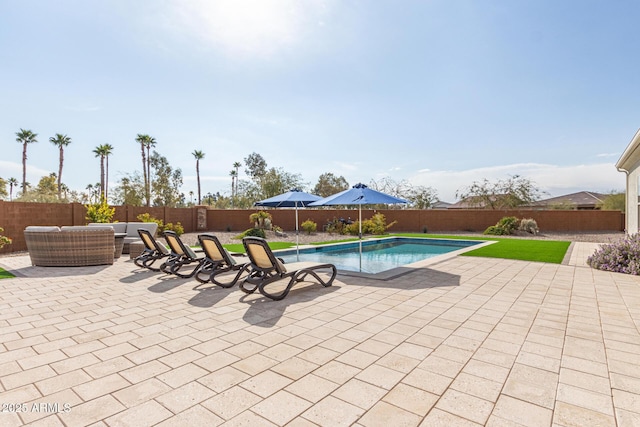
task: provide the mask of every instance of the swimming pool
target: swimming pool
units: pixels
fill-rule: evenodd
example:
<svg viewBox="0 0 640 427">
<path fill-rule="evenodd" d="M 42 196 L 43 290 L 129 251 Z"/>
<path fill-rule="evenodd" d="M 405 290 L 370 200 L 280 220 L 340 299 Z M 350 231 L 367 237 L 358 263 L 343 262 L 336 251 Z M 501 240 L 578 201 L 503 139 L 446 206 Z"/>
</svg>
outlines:
<svg viewBox="0 0 640 427">
<path fill-rule="evenodd" d="M 363 240 L 362 245 L 362 257 L 360 255 L 358 242 L 334 244 L 302 249 L 299 250 L 299 261 L 326 263 L 334 264 L 338 270 L 376 274 L 405 265 L 410 264 L 440 255 L 484 243 L 480 241 L 455 240 L 420 238 L 383 238 L 385 239 Z M 287 263 L 297 262 L 296 252 L 295 250 L 278 251 L 277 256 L 282 258 Z"/>
</svg>

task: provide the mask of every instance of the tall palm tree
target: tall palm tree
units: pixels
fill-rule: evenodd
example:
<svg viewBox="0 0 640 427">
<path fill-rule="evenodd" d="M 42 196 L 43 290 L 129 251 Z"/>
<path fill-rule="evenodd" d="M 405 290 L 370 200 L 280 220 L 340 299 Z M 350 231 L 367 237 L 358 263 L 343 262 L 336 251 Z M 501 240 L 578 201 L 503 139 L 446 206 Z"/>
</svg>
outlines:
<svg viewBox="0 0 640 427">
<path fill-rule="evenodd" d="M 50 137 L 49 140 L 51 143 L 59 147 L 59 168 L 57 184 L 58 199 L 61 200 L 62 178 L 62 173 L 64 158 L 64 147 L 68 145 L 72 142 L 71 138 L 66 135 L 61 134 L 57 133 L 54 137 Z"/>
<path fill-rule="evenodd" d="M 232 179 L 231 187 L 231 191 L 232 203 L 235 196 L 235 185 L 237 177 L 237 171 L 235 170 L 231 170 L 229 174 L 230 175 Z"/>
<path fill-rule="evenodd" d="M 102 144 L 104 145 L 100 145 L 93 150 L 95 157 L 100 157 L 100 167 L 101 171 L 100 180 L 100 200 L 106 197 L 105 194 L 105 159 L 107 156 L 109 151 L 109 147 L 113 148 L 107 144 Z"/>
<path fill-rule="evenodd" d="M 22 194 L 24 195 L 27 189 L 26 174 L 27 147 L 28 144 L 37 142 L 37 134 L 32 132 L 31 130 L 26 130 L 21 128 L 19 132 L 16 133 L 16 141 L 23 144 L 23 150 L 22 161 L 23 165 L 22 188 Z"/>
<path fill-rule="evenodd" d="M 236 174 L 235 173 L 236 178 L 235 182 L 235 186 L 232 190 L 232 194 L 233 196 L 237 196 L 237 191 L 239 176 L 239 168 L 243 165 L 239 162 L 234 162 L 233 164 Z"/>
<path fill-rule="evenodd" d="M 146 134 L 138 134 L 136 138 L 136 142 L 140 143 L 141 147 L 142 160 L 143 166 L 143 173 L 145 188 L 145 192 L 146 206 L 150 206 L 150 186 L 151 182 L 150 175 L 150 148 L 156 145 L 156 139 Z M 144 152 L 146 147 L 146 153 Z"/>
<path fill-rule="evenodd" d="M 105 198 L 109 199 L 108 198 L 108 193 L 109 171 L 109 157 L 113 152 L 114 147 L 109 144 L 105 144 L 101 147 L 103 147 L 105 155 L 106 163 L 105 184 Z"/>
<path fill-rule="evenodd" d="M 196 160 L 196 169 L 197 179 L 198 201 L 198 205 L 202 204 L 201 203 L 201 186 L 200 179 L 199 166 L 199 162 L 205 155 L 205 153 L 199 150 L 195 150 L 192 154 Z"/>
<path fill-rule="evenodd" d="M 7 182 L 8 182 L 10 189 L 10 201 L 12 201 L 12 196 L 13 188 L 16 187 L 17 187 L 18 183 L 17 179 L 12 177 L 10 178 L 9 178 Z"/>
</svg>

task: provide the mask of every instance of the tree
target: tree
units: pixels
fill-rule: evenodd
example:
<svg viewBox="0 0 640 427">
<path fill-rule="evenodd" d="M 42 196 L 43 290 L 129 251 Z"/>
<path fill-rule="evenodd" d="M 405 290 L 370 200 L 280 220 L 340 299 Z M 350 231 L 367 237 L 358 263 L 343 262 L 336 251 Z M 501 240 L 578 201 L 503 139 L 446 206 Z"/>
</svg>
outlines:
<svg viewBox="0 0 640 427">
<path fill-rule="evenodd" d="M 231 170 L 229 174 L 230 175 L 232 179 L 231 190 L 231 197 L 234 198 L 235 196 L 236 190 L 235 192 L 237 176 L 237 171 L 234 169 L 235 170 Z"/>
<path fill-rule="evenodd" d="M 110 154 L 113 147 L 108 144 L 104 144 L 97 147 L 93 150 L 95 157 L 100 157 L 100 171 L 101 169 L 100 178 L 100 198 L 106 198 L 105 169 L 105 161 L 106 157 Z"/>
<path fill-rule="evenodd" d="M 499 180 L 493 183 L 484 178 L 481 182 L 474 181 L 471 186 L 461 189 L 456 192 L 456 198 L 466 201 L 469 205 L 473 207 L 495 209 L 507 209 L 530 204 L 538 199 L 542 193 L 530 179 L 515 175 L 505 180 Z"/>
<path fill-rule="evenodd" d="M 145 195 L 146 206 L 150 206 L 151 193 L 150 164 L 151 160 L 149 152 L 151 147 L 156 145 L 156 139 L 146 134 L 137 134 L 136 141 L 141 144 L 141 149 L 143 168 L 143 174 L 145 191 L 144 195 Z"/>
<path fill-rule="evenodd" d="M 198 205 L 202 204 L 201 203 L 201 186 L 200 177 L 199 166 L 199 162 L 205 155 L 205 153 L 199 150 L 195 150 L 192 154 L 196 160 L 196 169 L 197 179 L 198 201 Z"/>
<path fill-rule="evenodd" d="M 603 210 L 619 210 L 625 213 L 626 209 L 626 196 L 624 192 L 618 192 L 612 191 L 603 201 L 599 207 Z"/>
<path fill-rule="evenodd" d="M 37 142 L 37 134 L 32 132 L 31 130 L 26 130 L 21 128 L 19 132 L 16 133 L 16 141 L 23 144 L 23 149 L 22 162 L 23 166 L 22 187 L 22 193 L 26 193 L 27 189 L 26 174 L 27 148 L 28 144 Z"/>
<path fill-rule="evenodd" d="M 267 164 L 263 157 L 259 153 L 252 153 L 244 159 L 246 167 L 245 172 L 252 180 L 256 181 L 266 174 L 267 170 Z"/>
<path fill-rule="evenodd" d="M 182 201 L 182 196 L 179 190 L 182 185 L 182 171 L 179 169 L 173 170 L 165 157 L 154 151 L 150 158 L 150 165 L 154 170 L 155 179 L 152 184 L 153 198 L 154 206 L 161 206 L 174 207 Z"/>
<path fill-rule="evenodd" d="M 105 170 L 106 168 L 105 175 L 105 199 L 109 200 L 108 199 L 109 179 L 109 157 L 113 152 L 114 147 L 112 145 L 108 144 L 104 144 L 103 147 L 105 155 L 106 165 Z"/>
<path fill-rule="evenodd" d="M 132 173 L 134 174 L 126 175 L 120 179 L 120 183 L 115 189 L 113 193 L 113 199 L 116 204 L 136 206 L 142 206 L 144 199 L 144 183 L 142 178 L 138 172 Z"/>
<path fill-rule="evenodd" d="M 17 179 L 12 177 L 8 179 L 9 189 L 10 201 L 12 201 L 13 188 L 16 187 L 17 187 L 18 183 Z"/>
<path fill-rule="evenodd" d="M 232 197 L 237 196 L 237 190 L 239 175 L 239 168 L 243 165 L 239 162 L 233 162 L 233 167 L 235 171 L 235 185 L 232 189 Z"/>
<path fill-rule="evenodd" d="M 8 195 L 8 191 L 7 193 L 6 187 L 8 183 L 8 181 L 0 177 L 0 198 L 6 198 Z"/>
<path fill-rule="evenodd" d="M 317 195 L 322 197 L 326 197 L 348 189 L 349 185 L 345 178 L 342 176 L 337 177 L 337 176 L 330 172 L 324 173 L 319 176 L 318 181 L 313 190 L 313 193 Z"/>
<path fill-rule="evenodd" d="M 430 187 L 420 186 L 415 186 L 410 189 L 407 195 L 403 196 L 411 203 L 411 207 L 415 209 L 428 209 L 433 207 L 438 200 L 437 192 L 434 188 Z"/>
<path fill-rule="evenodd" d="M 20 200 L 27 202 L 54 203 L 59 203 L 60 201 L 57 194 L 57 177 L 56 173 L 52 173 L 47 176 L 43 176 L 40 180 L 36 188 L 21 194 Z"/>
<path fill-rule="evenodd" d="M 51 143 L 59 147 L 59 164 L 58 177 L 57 187 L 58 199 L 61 199 L 62 185 L 62 174 L 64 158 L 64 147 L 68 146 L 72 142 L 71 138 L 66 135 L 61 134 L 57 133 L 54 137 L 50 137 L 49 140 Z"/>
</svg>

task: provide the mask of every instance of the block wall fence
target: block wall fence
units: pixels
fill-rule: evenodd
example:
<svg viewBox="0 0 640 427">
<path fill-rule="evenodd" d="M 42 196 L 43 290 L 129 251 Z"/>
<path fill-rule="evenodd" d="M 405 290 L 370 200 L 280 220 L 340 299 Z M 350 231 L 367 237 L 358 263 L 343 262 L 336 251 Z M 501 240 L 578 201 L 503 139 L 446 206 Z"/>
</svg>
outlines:
<svg viewBox="0 0 640 427">
<path fill-rule="evenodd" d="M 384 214 L 388 222 L 398 221 L 389 231 L 404 232 L 482 231 L 505 216 L 536 219 L 541 232 L 590 232 L 623 231 L 625 222 L 624 213 L 617 211 L 585 210 L 474 210 L 470 209 L 438 210 L 386 209 L 382 210 L 362 209 L 362 218 L 367 219 L 377 212 Z M 257 209 L 227 210 L 209 209 L 205 207 L 179 208 L 124 206 L 113 206 L 115 210 L 114 222 L 134 222 L 139 214 L 146 213 L 167 223 L 181 223 L 186 232 L 207 232 L 226 231 L 241 232 L 251 227 L 248 216 Z M 0 250 L 0 254 L 26 250 L 23 231 L 28 225 L 86 225 L 86 208 L 80 203 L 62 204 L 32 203 L 0 201 L 0 227 L 4 228 L 4 235 L 12 239 L 13 243 Z M 319 232 L 326 223 L 334 218 L 358 218 L 358 209 L 321 209 L 298 209 L 299 223 L 309 219 L 317 223 Z M 269 209 L 274 223 L 286 231 L 295 231 L 295 209 Z M 198 228 L 198 210 L 206 210 L 206 225 Z"/>
</svg>

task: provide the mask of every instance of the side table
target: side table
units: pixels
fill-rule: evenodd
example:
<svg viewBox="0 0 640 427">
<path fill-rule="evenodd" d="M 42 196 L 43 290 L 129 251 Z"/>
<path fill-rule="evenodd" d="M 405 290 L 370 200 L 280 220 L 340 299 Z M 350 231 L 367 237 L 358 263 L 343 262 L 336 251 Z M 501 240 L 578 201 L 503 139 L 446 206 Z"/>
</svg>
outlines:
<svg viewBox="0 0 640 427">
<path fill-rule="evenodd" d="M 132 241 L 129 245 L 129 255 L 130 259 L 134 259 L 138 256 L 144 251 L 145 247 L 144 243 L 140 240 Z"/>
</svg>

